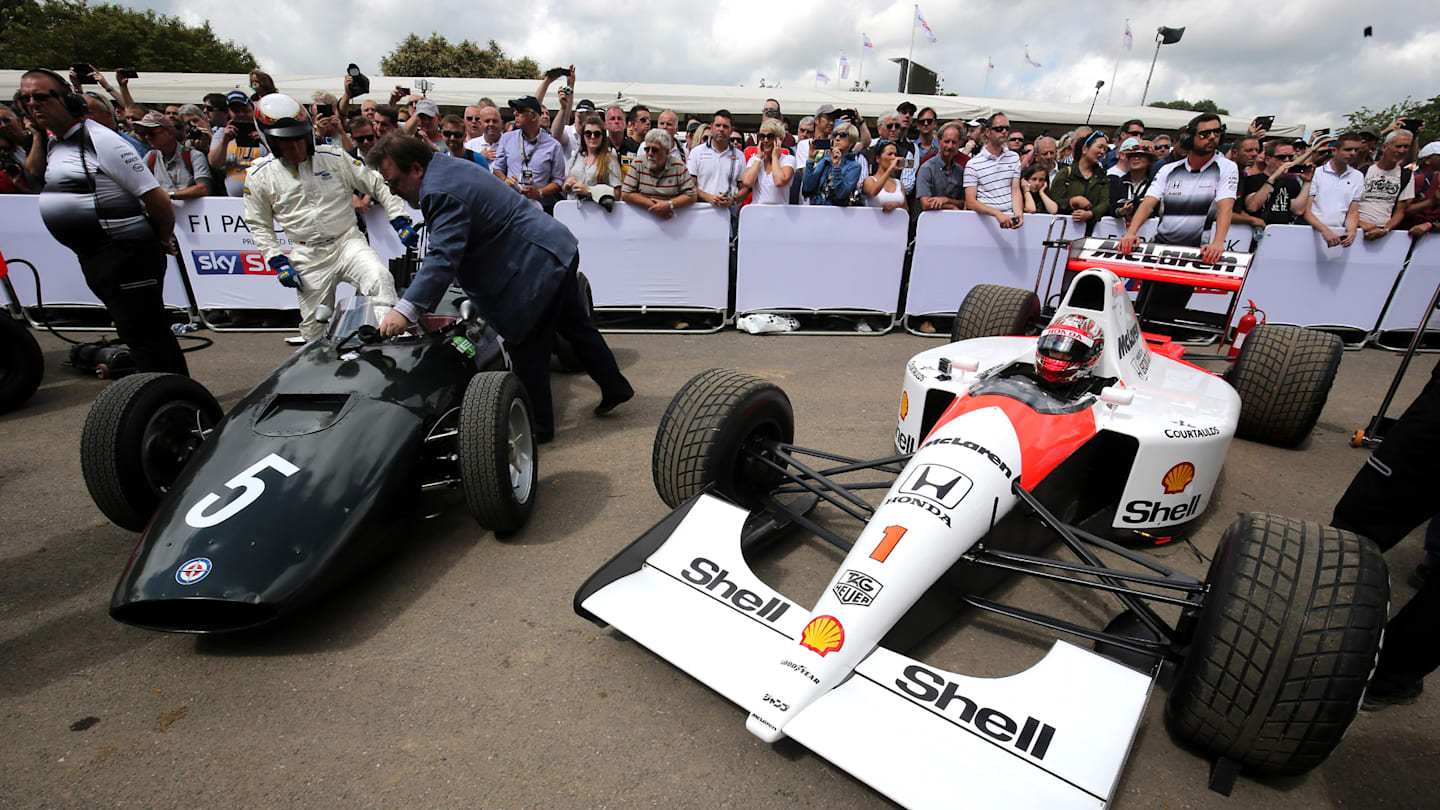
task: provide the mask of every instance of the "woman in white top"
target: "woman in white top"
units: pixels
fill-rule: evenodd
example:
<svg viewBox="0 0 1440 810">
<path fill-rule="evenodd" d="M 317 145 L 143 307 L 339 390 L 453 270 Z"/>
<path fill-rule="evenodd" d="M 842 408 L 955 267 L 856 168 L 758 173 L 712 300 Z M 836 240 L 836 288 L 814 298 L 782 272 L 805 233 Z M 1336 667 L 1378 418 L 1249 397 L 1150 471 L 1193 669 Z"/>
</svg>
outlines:
<svg viewBox="0 0 1440 810">
<path fill-rule="evenodd" d="M 617 188 L 621 185 L 622 177 L 620 161 L 612 150 L 604 126 L 604 120 L 597 115 L 589 115 L 582 121 L 579 133 L 581 145 L 569 164 L 568 176 L 563 187 L 569 199 L 589 199 L 591 195 L 590 185 L 607 185 Z"/>
<path fill-rule="evenodd" d="M 757 150 L 747 163 L 741 182 L 754 189 L 752 202 L 756 204 L 783 205 L 789 202 L 788 184 L 794 179 L 795 170 L 780 146 L 785 133 L 783 125 L 777 119 L 765 118 L 760 127 Z"/>
<path fill-rule="evenodd" d="M 896 210 L 908 210 L 904 192 L 899 179 L 901 172 L 900 161 L 896 143 L 889 140 L 880 140 L 875 147 L 871 164 L 872 174 L 862 181 L 865 203 L 869 207 L 880 207 L 886 214 Z"/>
</svg>

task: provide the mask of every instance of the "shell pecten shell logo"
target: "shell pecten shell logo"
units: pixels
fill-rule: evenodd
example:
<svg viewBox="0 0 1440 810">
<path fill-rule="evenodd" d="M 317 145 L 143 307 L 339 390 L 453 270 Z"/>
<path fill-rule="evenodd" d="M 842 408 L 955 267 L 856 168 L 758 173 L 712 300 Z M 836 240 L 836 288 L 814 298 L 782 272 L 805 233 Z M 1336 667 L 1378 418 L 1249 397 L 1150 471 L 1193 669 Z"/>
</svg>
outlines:
<svg viewBox="0 0 1440 810">
<path fill-rule="evenodd" d="M 900 418 L 903 420 L 907 418 L 909 405 L 908 400 L 908 393 L 903 391 L 902 390 L 902 395 L 900 407 Z"/>
<path fill-rule="evenodd" d="M 838 619 L 829 615 L 821 615 L 814 618 L 808 623 L 802 632 L 800 645 L 823 657 L 830 652 L 838 651 L 843 647 L 845 635 L 844 629 Z"/>
<path fill-rule="evenodd" d="M 1182 462 L 1172 467 L 1162 478 L 1162 485 L 1164 489 L 1164 494 L 1171 495 L 1183 492 L 1195 477 L 1195 466 L 1189 462 Z"/>
</svg>

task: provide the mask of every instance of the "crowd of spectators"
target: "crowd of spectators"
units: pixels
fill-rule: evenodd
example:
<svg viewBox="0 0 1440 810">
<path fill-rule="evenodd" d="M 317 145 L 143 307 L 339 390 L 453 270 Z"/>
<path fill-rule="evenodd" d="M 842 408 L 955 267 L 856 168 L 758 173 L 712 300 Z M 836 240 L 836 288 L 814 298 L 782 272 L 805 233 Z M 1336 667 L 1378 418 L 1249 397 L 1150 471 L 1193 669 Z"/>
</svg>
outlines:
<svg viewBox="0 0 1440 810">
<path fill-rule="evenodd" d="M 575 67 L 549 70 L 533 94 L 500 105 L 488 97 L 447 116 L 434 101 L 397 86 L 386 101 L 351 98 L 352 76 L 345 76 L 342 98 L 320 91 L 307 100 L 317 139 L 362 159 L 380 137 L 397 130 L 418 136 L 439 152 L 478 163 L 547 212 L 562 198 L 590 200 L 609 208 L 619 199 L 666 219 L 693 201 L 737 209 L 746 204 L 870 206 L 914 216 L 925 210 L 973 210 L 1013 229 L 1032 213 L 1068 215 L 1088 233 L 1106 215 L 1131 223 L 1162 167 L 1185 159 L 1192 145 L 1183 133 L 1148 132 L 1142 120 L 1129 120 L 1112 132 L 1083 126 L 1058 134 L 1022 131 L 1000 112 L 983 119 L 942 121 L 933 108 L 904 103 L 869 122 L 852 110 L 826 104 L 797 120 L 786 116 L 776 98 L 765 100 L 757 129 L 742 133 L 727 109 L 687 120 L 673 110 L 652 111 L 646 104 L 599 106 L 589 99 L 575 99 Z M 1237 133 L 1217 150 L 1239 174 L 1231 221 L 1250 225 L 1311 224 L 1330 245 L 1349 246 L 1358 238 L 1379 239 L 1396 230 L 1427 234 L 1440 220 L 1437 196 L 1440 144 L 1421 145 L 1401 123 L 1302 140 L 1267 135 L 1259 118 L 1246 133 Z M 282 90 L 262 71 L 249 74 L 249 88 L 210 93 L 199 104 L 138 105 L 130 94 L 128 77 L 97 72 L 69 78 L 86 100 L 89 117 L 131 143 L 163 188 L 176 199 L 242 194 L 247 167 L 267 152 L 254 127 L 253 108 L 259 97 Z M 0 193 L 38 192 L 41 182 L 24 168 L 38 131 L 20 107 L 0 104 Z M 551 111 L 541 102 L 558 82 L 559 107 Z"/>
</svg>

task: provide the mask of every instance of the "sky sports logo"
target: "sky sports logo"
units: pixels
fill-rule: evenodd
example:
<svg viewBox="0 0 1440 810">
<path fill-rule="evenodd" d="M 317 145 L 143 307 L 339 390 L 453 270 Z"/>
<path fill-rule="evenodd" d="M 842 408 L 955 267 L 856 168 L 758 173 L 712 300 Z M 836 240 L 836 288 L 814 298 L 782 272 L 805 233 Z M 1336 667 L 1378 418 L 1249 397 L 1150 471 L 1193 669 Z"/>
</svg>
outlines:
<svg viewBox="0 0 1440 810">
<path fill-rule="evenodd" d="M 206 250 L 192 250 L 193 267 L 197 273 L 203 275 L 275 275 L 276 271 L 268 265 L 261 251 Z"/>
</svg>

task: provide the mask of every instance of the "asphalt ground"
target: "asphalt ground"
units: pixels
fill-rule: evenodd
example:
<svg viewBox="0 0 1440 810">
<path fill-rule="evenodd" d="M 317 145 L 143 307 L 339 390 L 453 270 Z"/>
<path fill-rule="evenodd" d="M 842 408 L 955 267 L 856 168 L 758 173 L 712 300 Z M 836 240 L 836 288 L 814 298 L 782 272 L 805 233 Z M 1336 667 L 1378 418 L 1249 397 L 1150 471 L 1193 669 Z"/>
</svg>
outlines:
<svg viewBox="0 0 1440 810">
<path fill-rule="evenodd" d="M 27 407 L 0 418 L 0 718 L 0 807 L 351 807 L 590 808 L 611 807 L 858 808 L 890 806 L 883 796 L 791 741 L 769 746 L 744 731 L 744 712 L 615 631 L 596 627 L 572 613 L 572 594 L 592 571 L 668 512 L 651 485 L 650 458 L 655 428 L 673 392 L 697 371 L 717 365 L 739 368 L 780 382 L 796 406 L 798 443 L 859 456 L 889 454 L 899 385 L 908 356 L 939 344 L 915 336 L 757 337 L 731 331 L 714 335 L 611 335 L 610 342 L 639 395 L 606 419 L 590 414 L 599 392 L 584 376 L 555 375 L 558 438 L 541 450 L 538 510 L 525 530 L 502 541 L 476 527 L 460 502 L 394 536 L 395 555 L 309 610 L 259 632 L 223 637 L 169 636 L 122 626 L 107 617 L 110 594 L 137 537 L 108 523 L 92 504 L 81 479 L 77 441 L 89 404 L 106 383 L 63 369 L 64 346 L 45 334 L 46 381 Z M 1178 744 L 1163 724 L 1163 689 L 1152 698 L 1113 804 L 1122 808 L 1435 808 L 1440 794 L 1440 687 L 1413 705 L 1360 715 L 1334 756 L 1306 776 L 1276 780 L 1240 779 L 1229 799 L 1206 790 L 1208 760 Z M 1301 449 L 1283 449 L 1237 440 L 1232 446 L 1218 494 L 1192 539 L 1154 552 L 1172 566 L 1201 577 L 1225 525 L 1240 511 L 1270 511 L 1323 522 L 1367 453 L 1347 446 L 1351 431 L 1369 422 L 1399 361 L 1396 354 L 1367 350 L 1347 353 L 1319 425 Z M 1009 675 L 1040 659 L 1054 637 L 1002 619 L 964 614 L 912 654 L 943 668 L 981 676 Z M 221 334 L 211 349 L 189 355 L 192 371 L 228 408 L 290 352 L 277 334 Z M 785 540 L 755 570 L 798 603 L 813 604 L 841 556 L 813 536 Z M 1119 609 L 1112 599 L 1066 586 L 1012 577 L 995 597 L 1073 620 L 1102 624 Z M 1418 532 L 1390 552 L 1394 609 L 1411 595 L 1405 576 L 1422 555 Z M 1435 362 L 1424 356 L 1411 366 L 1393 413 L 1410 403 Z"/>
</svg>

